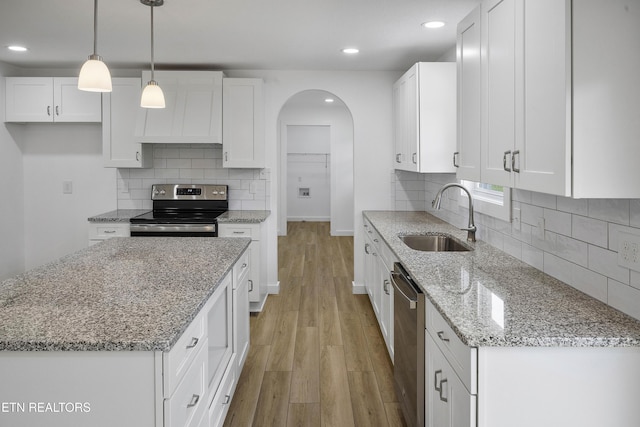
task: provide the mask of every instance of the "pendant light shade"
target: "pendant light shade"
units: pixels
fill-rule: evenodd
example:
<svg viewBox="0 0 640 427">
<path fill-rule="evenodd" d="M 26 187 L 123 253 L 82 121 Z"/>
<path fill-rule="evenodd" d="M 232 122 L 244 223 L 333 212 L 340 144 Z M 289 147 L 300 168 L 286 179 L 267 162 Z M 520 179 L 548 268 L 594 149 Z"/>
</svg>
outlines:
<svg viewBox="0 0 640 427">
<path fill-rule="evenodd" d="M 144 108 L 165 108 L 165 100 L 163 92 L 159 85 L 154 79 L 154 17 L 153 12 L 154 6 L 160 6 L 164 4 L 164 0 L 140 0 L 141 3 L 150 7 L 151 11 L 151 79 L 147 84 L 143 91 L 141 98 L 140 106 Z"/>
<path fill-rule="evenodd" d="M 94 52 L 83 65 L 80 72 L 78 80 L 78 89 L 85 91 L 96 92 L 111 92 L 112 88 L 111 75 L 106 65 L 97 53 L 97 12 L 98 0 L 94 0 Z"/>
</svg>

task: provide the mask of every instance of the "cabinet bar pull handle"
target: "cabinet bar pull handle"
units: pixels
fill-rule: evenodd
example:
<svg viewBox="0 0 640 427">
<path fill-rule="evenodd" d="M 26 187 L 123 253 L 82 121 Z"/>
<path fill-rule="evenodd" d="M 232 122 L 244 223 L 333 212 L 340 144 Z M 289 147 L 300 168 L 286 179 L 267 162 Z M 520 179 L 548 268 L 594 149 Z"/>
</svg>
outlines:
<svg viewBox="0 0 640 427">
<path fill-rule="evenodd" d="M 47 106 L 47 115 L 50 116 L 51 116 L 51 106 Z"/>
<path fill-rule="evenodd" d="M 233 234 L 245 234 L 245 232 L 243 231 L 233 231 Z"/>
<path fill-rule="evenodd" d="M 117 232 L 114 230 L 106 230 L 105 229 L 104 234 L 113 234 Z"/>
<path fill-rule="evenodd" d="M 413 153 L 412 156 L 412 162 L 415 164 L 417 164 L 417 153 Z"/>
<path fill-rule="evenodd" d="M 388 286 L 390 282 L 388 282 L 390 281 L 385 279 L 383 283 L 383 289 L 386 295 L 390 295 L 389 287 Z"/>
<path fill-rule="evenodd" d="M 396 163 L 401 163 L 400 156 L 402 155 L 399 153 L 397 154 L 396 155 Z"/>
<path fill-rule="evenodd" d="M 443 397 L 443 391 L 444 387 L 442 385 L 448 382 L 449 381 L 445 378 L 446 379 L 442 379 L 440 383 L 440 388 L 438 391 L 440 400 L 446 403 L 449 400 L 445 397 Z"/>
<path fill-rule="evenodd" d="M 457 162 L 457 157 L 459 154 L 459 152 L 454 152 L 453 155 L 453 166 L 457 168 L 459 167 L 459 164 Z"/>
<path fill-rule="evenodd" d="M 56 106 L 55 109 L 56 116 L 59 116 L 59 106 Z"/>
<path fill-rule="evenodd" d="M 243 269 L 245 269 L 247 267 L 247 263 L 243 263 L 241 267 Z"/>
<path fill-rule="evenodd" d="M 369 246 L 370 246 L 367 242 L 365 245 L 365 252 L 366 254 L 370 254 L 369 250 Z"/>
<path fill-rule="evenodd" d="M 198 402 L 200 398 L 200 396 L 196 394 L 193 394 L 191 400 L 189 404 L 187 404 L 187 408 L 190 408 L 196 405 L 197 405 Z"/>
<path fill-rule="evenodd" d="M 253 290 L 253 282 L 250 278 L 248 281 L 249 285 L 249 291 L 247 292 L 252 292 Z"/>
<path fill-rule="evenodd" d="M 191 343 L 185 347 L 188 349 L 193 348 L 197 345 L 197 344 L 199 340 L 197 337 L 193 337 Z"/>
<path fill-rule="evenodd" d="M 438 338 L 445 342 L 449 342 L 450 341 L 449 339 L 444 337 L 444 331 L 438 331 L 437 334 Z"/>
<path fill-rule="evenodd" d="M 436 370 L 434 374 L 434 387 L 436 391 L 440 392 L 441 390 L 441 385 L 437 384 L 439 383 L 438 379 L 438 375 L 442 374 L 442 370 Z"/>
<path fill-rule="evenodd" d="M 511 154 L 511 151 L 509 150 L 507 151 L 505 151 L 503 157 L 503 169 L 508 172 L 511 172 L 511 168 L 508 167 L 507 156 L 507 155 Z M 513 157 L 511 159 L 513 162 Z"/>
<path fill-rule="evenodd" d="M 223 405 L 227 405 L 230 401 L 230 395 L 225 395 L 225 399 L 223 403 Z"/>
<path fill-rule="evenodd" d="M 228 152 L 226 152 L 224 153 L 225 161 L 225 162 L 228 161 Z"/>
<path fill-rule="evenodd" d="M 517 168 L 515 167 L 516 163 L 516 156 L 518 156 L 519 158 L 520 150 L 515 150 L 513 151 L 512 160 L 512 168 L 514 172 L 519 173 L 520 173 L 520 168 Z M 519 165 L 519 162 L 518 163 Z"/>
<path fill-rule="evenodd" d="M 140 152 L 137 151 L 136 154 L 136 161 L 140 161 Z"/>
</svg>

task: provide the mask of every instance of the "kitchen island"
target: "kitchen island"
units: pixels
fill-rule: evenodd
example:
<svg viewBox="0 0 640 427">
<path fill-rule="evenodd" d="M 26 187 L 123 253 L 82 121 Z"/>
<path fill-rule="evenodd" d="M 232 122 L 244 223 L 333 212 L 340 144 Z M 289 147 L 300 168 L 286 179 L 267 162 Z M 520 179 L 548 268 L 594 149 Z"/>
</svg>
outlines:
<svg viewBox="0 0 640 427">
<path fill-rule="evenodd" d="M 179 418 L 197 423 L 211 401 L 207 393 L 211 362 L 219 348 L 231 353 L 231 283 L 236 271 L 247 267 L 246 251 L 250 243 L 249 238 L 113 238 L 13 278 L 0 283 L 0 426 L 46 426 L 170 426 Z M 188 383 L 201 384 L 199 393 L 181 393 Z M 220 331 L 206 329 L 212 318 L 220 322 Z M 227 354 L 224 364 L 232 365 Z"/>
<path fill-rule="evenodd" d="M 428 425 L 470 425 L 482 427 L 521 426 L 611 426 L 631 427 L 640 425 L 640 408 L 635 400 L 640 393 L 640 322 L 481 241 L 466 243 L 466 232 L 424 212 L 366 211 L 364 215 L 365 225 L 369 223 L 426 296 L 426 408 Z M 473 250 L 465 252 L 424 252 L 411 249 L 399 237 L 407 234 L 449 234 Z M 451 416 L 439 418 L 445 411 Z M 442 378 L 448 377 L 444 389 Z"/>
</svg>

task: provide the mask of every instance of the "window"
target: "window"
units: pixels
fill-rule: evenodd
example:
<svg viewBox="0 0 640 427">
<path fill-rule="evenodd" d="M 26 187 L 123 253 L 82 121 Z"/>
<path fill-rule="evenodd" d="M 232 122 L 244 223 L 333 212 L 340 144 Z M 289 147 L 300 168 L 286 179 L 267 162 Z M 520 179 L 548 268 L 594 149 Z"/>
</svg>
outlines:
<svg viewBox="0 0 640 427">
<path fill-rule="evenodd" d="M 474 200 L 474 210 L 481 213 L 509 222 L 511 221 L 511 197 L 510 188 L 495 185 L 462 180 L 461 182 L 469 191 L 472 195 Z M 466 194 L 461 190 L 462 196 L 458 198 L 460 206 L 467 206 Z"/>
</svg>

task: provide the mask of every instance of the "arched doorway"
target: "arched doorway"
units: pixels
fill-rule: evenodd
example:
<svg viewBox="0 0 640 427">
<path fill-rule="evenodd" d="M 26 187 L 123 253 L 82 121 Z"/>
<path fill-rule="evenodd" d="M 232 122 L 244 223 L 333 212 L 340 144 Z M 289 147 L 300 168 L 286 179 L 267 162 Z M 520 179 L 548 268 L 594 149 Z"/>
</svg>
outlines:
<svg viewBox="0 0 640 427">
<path fill-rule="evenodd" d="M 290 97 L 280 111 L 278 119 L 279 125 L 278 187 L 279 191 L 278 208 L 278 235 L 286 235 L 288 221 L 314 220 L 329 221 L 331 235 L 353 235 L 354 221 L 353 174 L 353 121 L 350 110 L 340 98 L 329 92 L 321 90 L 305 90 Z"/>
</svg>

